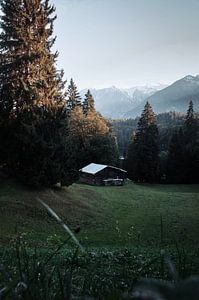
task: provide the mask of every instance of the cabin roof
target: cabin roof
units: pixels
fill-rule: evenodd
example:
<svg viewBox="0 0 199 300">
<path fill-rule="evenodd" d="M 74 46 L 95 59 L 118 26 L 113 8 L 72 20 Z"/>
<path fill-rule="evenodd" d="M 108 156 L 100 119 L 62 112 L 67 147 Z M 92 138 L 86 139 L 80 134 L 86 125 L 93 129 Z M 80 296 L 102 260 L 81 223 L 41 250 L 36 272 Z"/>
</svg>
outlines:
<svg viewBox="0 0 199 300">
<path fill-rule="evenodd" d="M 105 165 L 92 163 L 79 170 L 80 171 L 86 173 L 95 175 L 97 173 L 108 167 L 119 170 L 126 173 L 127 171 L 124 170 L 119 168 L 107 165 Z"/>
</svg>

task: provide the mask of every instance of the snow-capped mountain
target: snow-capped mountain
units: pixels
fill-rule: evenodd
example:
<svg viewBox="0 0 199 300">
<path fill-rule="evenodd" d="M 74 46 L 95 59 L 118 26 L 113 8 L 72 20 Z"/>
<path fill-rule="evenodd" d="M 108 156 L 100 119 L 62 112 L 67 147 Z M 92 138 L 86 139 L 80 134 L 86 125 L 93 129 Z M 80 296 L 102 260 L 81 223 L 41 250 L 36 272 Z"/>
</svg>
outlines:
<svg viewBox="0 0 199 300">
<path fill-rule="evenodd" d="M 115 87 L 109 87 L 111 88 L 97 89 L 90 89 L 91 92 L 95 100 L 95 102 L 96 110 L 100 112 L 103 116 L 110 118 L 121 118 L 123 115 L 134 107 L 132 98 L 125 92 Z M 80 92 L 83 100 L 86 90 L 84 90 Z"/>
<path fill-rule="evenodd" d="M 133 118 L 140 115 L 143 109 L 146 100 L 150 102 L 156 114 L 166 112 L 172 111 L 185 112 L 187 111 L 189 101 L 192 100 L 194 104 L 195 111 L 199 111 L 199 75 L 195 76 L 189 75 L 175 82 L 169 86 L 157 92 L 150 96 L 139 104 L 136 108 L 132 108 L 129 112 L 125 114 L 125 118 Z"/>
<path fill-rule="evenodd" d="M 90 89 L 91 92 L 95 100 L 95 105 L 97 110 L 104 116 L 110 118 L 122 118 L 131 110 L 135 108 L 153 93 L 160 89 L 160 86 L 154 87 L 149 87 L 145 86 L 139 87 L 134 87 L 127 89 L 122 89 L 112 86 L 112 87 L 101 89 Z M 87 91 L 87 89 L 80 91 L 81 98 L 84 99 L 84 96 Z"/>
<path fill-rule="evenodd" d="M 199 111 L 199 75 L 195 76 L 189 75 L 183 78 L 178 80 L 172 84 L 168 86 L 163 85 L 149 86 L 139 86 L 126 89 L 120 89 L 116 87 L 112 87 L 101 89 L 90 89 L 94 97 L 95 101 L 96 109 L 104 116 L 110 118 L 134 118 L 140 115 L 147 100 L 150 102 L 156 114 L 166 112 L 172 111 L 185 112 L 187 111 L 189 101 L 192 100 L 194 104 L 195 111 Z M 87 89 L 80 92 L 83 99 Z"/>
<path fill-rule="evenodd" d="M 169 85 L 161 84 L 156 84 L 158 85 L 146 86 L 137 86 L 129 88 L 124 89 L 120 89 L 122 90 L 126 92 L 127 92 L 130 97 L 134 98 L 135 94 L 138 93 L 149 96 L 150 95 L 151 95 L 158 91 L 167 87 Z"/>
</svg>

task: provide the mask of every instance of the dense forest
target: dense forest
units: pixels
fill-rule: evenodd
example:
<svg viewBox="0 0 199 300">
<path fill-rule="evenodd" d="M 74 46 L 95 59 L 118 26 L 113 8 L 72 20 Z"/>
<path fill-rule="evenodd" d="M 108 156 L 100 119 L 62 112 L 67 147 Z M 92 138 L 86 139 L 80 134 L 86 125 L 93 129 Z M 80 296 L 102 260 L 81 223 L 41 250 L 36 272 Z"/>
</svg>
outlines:
<svg viewBox="0 0 199 300">
<path fill-rule="evenodd" d="M 53 34 L 54 22 L 56 18 L 54 6 L 49 5 L 49 1 L 36 1 L 34 5 L 30 2 L 25 1 L 19 6 L 17 1 L 10 0 L 1 2 L 2 8 L 0 43 L 0 156 L 1 169 L 29 185 L 36 186 L 53 186 L 54 184 L 69 185 L 78 179 L 78 170 L 91 162 L 119 166 L 119 153 L 126 159 L 123 167 L 128 169 L 130 178 L 135 181 L 158 182 L 164 178 L 173 182 L 196 182 L 198 169 L 198 119 L 191 102 L 186 116 L 175 112 L 161 114 L 156 117 L 153 112 L 153 108 L 147 103 L 140 118 L 133 120 L 106 120 L 101 114 L 96 111 L 93 97 L 89 89 L 82 101 L 75 83 L 72 78 L 67 87 L 63 78 L 64 72 L 56 69 L 58 54 L 51 51 L 55 41 Z M 183 170 L 188 169 L 191 165 L 194 171 L 189 174 L 195 174 L 188 179 L 188 175 L 181 175 Z M 138 174 L 141 167 L 145 171 L 141 178 Z M 171 174 L 176 170 L 176 176 Z M 177 153 L 180 148 L 181 152 Z"/>
<path fill-rule="evenodd" d="M 186 116 L 181 116 L 177 113 L 177 118 L 173 118 L 174 122 L 168 122 L 168 116 L 176 116 L 176 114 L 166 114 L 167 118 L 159 118 L 159 125 L 158 127 L 157 119 L 150 104 L 147 102 L 142 113 L 140 118 L 138 120 L 136 130 L 133 131 L 128 144 L 124 162 L 124 166 L 128 171 L 129 178 L 136 182 L 149 182 L 153 183 L 158 182 L 181 183 L 197 183 L 199 179 L 198 177 L 199 165 L 199 120 L 198 115 L 194 111 L 193 102 L 190 101 Z"/>
<path fill-rule="evenodd" d="M 22 1 L 20 6 L 17 1 L 10 0 L 1 2 L 2 9 L 0 43 L 0 152 L 0 162 L 3 169 L 27 184 L 34 186 L 51 186 L 57 183 L 68 185 L 74 182 L 78 177 L 78 169 L 90 162 L 106 163 L 115 164 L 118 158 L 116 142 L 108 123 L 95 109 L 91 92 L 87 92 L 82 103 L 76 86 L 72 78 L 66 90 L 63 78 L 64 72 L 56 70 L 56 63 L 58 54 L 51 51 L 54 44 L 53 29 L 55 18 L 55 8 L 49 4 L 49 1 L 38 1 L 34 2 Z"/>
<path fill-rule="evenodd" d="M 168 150 L 170 137 L 171 138 L 172 131 L 179 129 L 183 124 L 185 120 L 186 115 L 182 113 L 177 112 L 173 111 L 175 112 L 168 112 L 156 115 L 157 120 L 157 124 L 159 132 L 159 146 L 161 151 Z M 113 127 L 113 131 L 114 131 L 117 137 L 118 145 L 120 156 L 124 156 L 125 157 L 129 143 L 133 134 L 136 130 L 139 119 L 139 117 L 135 118 L 137 119 L 130 119 L 112 120 L 110 121 Z"/>
</svg>

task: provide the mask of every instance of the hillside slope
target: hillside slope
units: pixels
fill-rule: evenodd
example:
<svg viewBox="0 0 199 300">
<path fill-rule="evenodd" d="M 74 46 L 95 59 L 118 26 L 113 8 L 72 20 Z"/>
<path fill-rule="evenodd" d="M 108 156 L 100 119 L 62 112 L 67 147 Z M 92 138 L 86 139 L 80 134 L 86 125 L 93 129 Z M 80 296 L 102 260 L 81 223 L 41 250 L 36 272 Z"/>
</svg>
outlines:
<svg viewBox="0 0 199 300">
<path fill-rule="evenodd" d="M 10 180 L 5 180 L 0 182 L 0 243 L 8 243 L 16 231 L 26 233 L 28 239 L 34 243 L 41 244 L 52 238 L 59 239 L 65 239 L 66 235 L 62 228 L 52 219 L 41 205 L 37 201 L 38 197 L 48 204 L 62 217 L 72 230 L 80 226 L 81 230 L 78 236 L 84 245 L 101 246 L 111 245 L 115 246 L 124 245 L 142 245 L 149 241 L 151 242 L 160 240 L 160 218 L 163 217 L 164 237 L 168 243 L 181 238 L 181 233 L 185 230 L 190 239 L 194 239 L 197 244 L 198 241 L 199 219 L 199 185 L 138 185 L 129 183 L 122 187 L 96 187 L 78 184 L 59 190 L 32 191 Z"/>
</svg>

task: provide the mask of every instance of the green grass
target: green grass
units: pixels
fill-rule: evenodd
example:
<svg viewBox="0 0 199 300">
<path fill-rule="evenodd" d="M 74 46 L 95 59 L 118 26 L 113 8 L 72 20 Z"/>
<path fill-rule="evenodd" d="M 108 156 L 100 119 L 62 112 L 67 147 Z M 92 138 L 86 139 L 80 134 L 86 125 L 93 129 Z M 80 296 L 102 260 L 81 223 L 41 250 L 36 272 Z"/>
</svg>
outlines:
<svg viewBox="0 0 199 300">
<path fill-rule="evenodd" d="M 131 292 L 140 277 L 150 277 L 166 279 L 170 278 L 167 268 L 164 264 L 160 249 L 164 249 L 166 254 L 165 259 L 170 266 L 174 270 L 175 265 L 180 277 L 184 278 L 198 273 L 198 256 L 199 242 L 198 238 L 199 220 L 199 185 L 140 185 L 129 183 L 122 187 L 96 187 L 78 184 L 59 190 L 48 189 L 40 191 L 30 190 L 12 180 L 2 180 L 0 184 L 0 244 L 5 247 L 0 247 L 0 254 L 2 269 L 0 276 L 1 286 L 9 286 L 8 297 L 17 289 L 9 282 L 26 282 L 28 288 L 28 297 L 33 295 L 34 299 L 50 299 L 65 298 L 69 299 L 71 295 L 78 299 L 90 297 L 94 299 L 121 299 L 120 295 L 127 291 Z M 80 226 L 82 231 L 77 236 L 84 246 L 88 246 L 87 251 L 78 253 L 67 243 L 60 251 L 55 251 L 66 238 L 66 234 L 61 227 L 38 202 L 38 198 L 44 201 L 62 217 L 72 230 Z M 15 233 L 22 233 L 26 235 L 24 239 L 19 237 L 8 246 Z"/>
<path fill-rule="evenodd" d="M 37 201 L 38 197 L 48 204 L 62 217 L 72 230 L 79 226 L 81 227 L 79 238 L 84 245 L 93 246 L 133 246 L 160 243 L 162 230 L 162 236 L 165 244 L 170 244 L 176 241 L 181 241 L 186 235 L 186 239 L 194 240 L 195 245 L 199 243 L 198 237 L 199 225 L 199 185 L 140 185 L 129 183 L 122 187 L 96 187 L 79 184 L 74 184 L 70 187 L 59 190 L 50 190 L 34 191 L 24 187 L 11 180 L 3 180 L 0 184 L 0 244 L 7 244 L 15 232 L 22 232 L 27 234 L 27 238 L 37 244 L 42 244 L 49 240 L 55 241 L 64 238 L 65 233 L 59 225 L 52 219 L 41 205 Z M 162 218 L 163 225 L 161 228 L 161 219 Z"/>
</svg>

